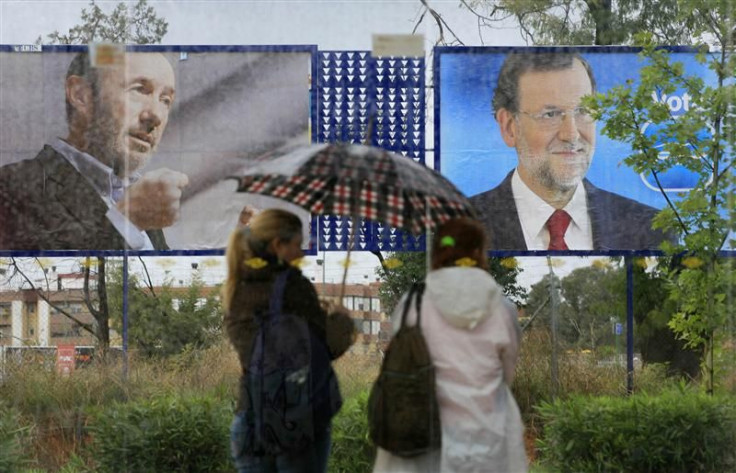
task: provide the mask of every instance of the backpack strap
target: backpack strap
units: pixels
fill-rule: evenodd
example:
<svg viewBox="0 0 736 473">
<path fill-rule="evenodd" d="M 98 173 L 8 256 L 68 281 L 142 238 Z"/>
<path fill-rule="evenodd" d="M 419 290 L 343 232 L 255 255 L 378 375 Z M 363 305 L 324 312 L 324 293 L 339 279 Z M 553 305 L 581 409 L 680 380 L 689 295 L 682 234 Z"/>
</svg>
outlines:
<svg viewBox="0 0 736 473">
<path fill-rule="evenodd" d="M 421 320 L 421 302 L 422 296 L 425 286 L 424 282 L 419 283 L 413 283 L 410 289 L 406 300 L 404 306 L 401 323 L 402 327 L 406 325 L 406 320 L 409 309 L 411 305 L 412 298 L 416 295 L 416 306 L 417 318 L 416 325 L 420 325 Z"/>
<path fill-rule="evenodd" d="M 404 327 L 406 324 L 406 320 L 409 309 L 411 305 L 412 298 L 416 290 L 416 285 L 412 283 L 404 305 L 401 322 L 401 327 Z"/>
<path fill-rule="evenodd" d="M 284 295 L 287 279 L 292 269 L 288 268 L 279 273 L 275 279 L 269 302 L 269 313 L 274 314 L 278 314 L 282 313 Z"/>
<path fill-rule="evenodd" d="M 415 283 L 416 288 L 415 292 L 416 300 L 416 308 L 417 318 L 416 325 L 420 327 L 421 321 L 421 312 L 422 298 L 425 287 L 424 281 L 419 283 Z"/>
</svg>

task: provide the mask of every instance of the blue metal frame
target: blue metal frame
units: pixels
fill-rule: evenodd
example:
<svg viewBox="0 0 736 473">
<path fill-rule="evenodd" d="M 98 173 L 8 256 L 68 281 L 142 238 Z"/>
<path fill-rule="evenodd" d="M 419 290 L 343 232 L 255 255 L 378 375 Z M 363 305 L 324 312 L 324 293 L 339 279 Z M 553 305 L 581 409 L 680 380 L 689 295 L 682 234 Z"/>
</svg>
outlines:
<svg viewBox="0 0 736 473">
<path fill-rule="evenodd" d="M 129 272 L 128 257 L 126 253 L 123 257 L 122 279 L 123 277 L 123 291 L 122 298 L 123 302 L 122 309 L 122 342 L 123 362 L 122 371 L 123 379 L 127 381 L 128 369 L 128 305 L 129 283 L 128 270 Z"/>
<path fill-rule="evenodd" d="M 627 358 L 627 394 L 633 394 L 634 378 L 634 319 L 633 314 L 634 310 L 633 291 L 633 257 L 627 256 L 625 260 L 627 288 L 626 297 L 626 305 L 627 309 L 626 326 Z"/>
<path fill-rule="evenodd" d="M 374 57 L 367 51 L 319 51 L 317 89 L 317 142 L 342 142 L 365 143 L 399 153 L 424 164 L 425 108 L 425 58 Z M 363 221 L 355 245 L 355 251 L 420 251 L 424 249 L 424 236 L 415 237 L 377 222 Z M 346 251 L 349 241 L 350 218 L 322 215 L 319 219 L 320 231 L 319 251 Z"/>
<path fill-rule="evenodd" d="M 424 164 L 425 152 L 425 60 L 421 58 L 374 58 L 366 51 L 319 51 L 315 45 L 213 46 L 134 45 L 125 47 L 129 51 L 184 52 L 307 52 L 312 55 L 310 93 L 311 141 L 316 142 L 346 141 L 360 143 L 367 141 L 372 145 L 401 153 Z M 222 256 L 225 249 L 202 250 L 163 250 L 147 251 L 116 250 L 98 251 L 72 250 L 10 251 L 0 249 L 0 257 L 76 257 L 81 256 L 122 257 L 124 278 L 123 293 L 123 328 L 124 374 L 127 374 L 128 256 Z M 627 278 L 627 390 L 633 391 L 633 281 L 632 258 L 638 256 L 664 256 L 662 251 L 633 250 L 629 251 L 489 251 L 489 256 L 498 257 L 525 256 L 624 256 Z M 599 52 L 640 52 L 641 48 L 612 46 L 605 47 L 435 47 L 433 63 L 435 96 L 434 105 L 434 168 L 440 170 L 440 66 L 443 53 L 507 53 L 517 50 Z M 364 221 L 355 251 L 423 251 L 426 247 L 425 236 L 415 237 L 375 222 Z M 330 216 L 313 217 L 310 232 L 310 249 L 305 253 L 313 255 L 320 251 L 343 251 L 347 249 L 349 220 L 345 218 Z M 87 46 L 79 45 L 42 46 L 42 51 L 61 52 L 77 52 L 86 50 Z M 0 52 L 11 52 L 30 45 L 0 45 Z M 671 52 L 696 52 L 692 47 L 667 47 Z M 736 257 L 736 250 L 721 251 L 723 257 Z M 368 122 L 375 118 L 369 137 Z M 39 52 L 31 50 L 18 53 Z"/>
</svg>

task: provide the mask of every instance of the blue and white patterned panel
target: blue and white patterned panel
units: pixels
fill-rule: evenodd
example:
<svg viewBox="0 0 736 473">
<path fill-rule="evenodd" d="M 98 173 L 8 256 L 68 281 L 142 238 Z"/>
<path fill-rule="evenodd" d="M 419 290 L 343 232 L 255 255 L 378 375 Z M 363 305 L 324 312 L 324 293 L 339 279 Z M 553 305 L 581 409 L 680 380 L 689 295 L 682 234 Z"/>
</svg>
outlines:
<svg viewBox="0 0 736 473">
<path fill-rule="evenodd" d="M 402 154 L 422 164 L 425 158 L 425 62 L 423 58 L 400 58 L 388 57 L 374 58 L 368 51 L 318 51 L 318 66 L 317 141 L 322 142 L 343 141 L 357 143 L 366 143 Z M 355 237 L 354 250 L 375 251 L 424 251 L 424 236 L 416 237 L 378 223 L 364 221 Z M 319 250 L 334 251 L 344 251 L 348 248 L 352 224 L 347 217 L 323 216 L 319 218 Z"/>
</svg>

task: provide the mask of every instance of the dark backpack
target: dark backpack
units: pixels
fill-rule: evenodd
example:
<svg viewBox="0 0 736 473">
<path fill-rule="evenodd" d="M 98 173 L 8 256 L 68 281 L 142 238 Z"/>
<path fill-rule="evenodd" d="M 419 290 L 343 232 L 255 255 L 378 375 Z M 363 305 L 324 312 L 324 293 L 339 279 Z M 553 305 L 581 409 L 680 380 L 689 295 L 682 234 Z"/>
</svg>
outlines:
<svg viewBox="0 0 736 473">
<path fill-rule="evenodd" d="M 413 457 L 439 448 L 441 444 L 441 430 L 438 405 L 435 389 L 435 372 L 431 357 L 421 330 L 421 299 L 425 284 L 414 284 L 411 289 L 405 303 L 400 328 L 389 343 L 378 377 L 372 388 L 368 402 L 368 416 L 370 436 L 376 445 L 396 455 L 404 457 Z M 413 296 L 416 296 L 417 319 L 415 326 L 407 326 L 406 320 Z"/>
<path fill-rule="evenodd" d="M 315 435 L 328 428 L 331 417 L 341 408 L 342 400 L 326 343 L 303 317 L 283 312 L 283 297 L 287 279 L 292 270 L 288 269 L 277 275 L 272 292 L 268 310 L 256 315 L 256 321 L 259 325 L 247 370 L 241 381 L 243 385 L 241 390 L 245 395 L 245 412 L 246 430 L 245 453 L 252 455 L 277 455 L 296 452 L 308 447 L 313 443 Z"/>
</svg>

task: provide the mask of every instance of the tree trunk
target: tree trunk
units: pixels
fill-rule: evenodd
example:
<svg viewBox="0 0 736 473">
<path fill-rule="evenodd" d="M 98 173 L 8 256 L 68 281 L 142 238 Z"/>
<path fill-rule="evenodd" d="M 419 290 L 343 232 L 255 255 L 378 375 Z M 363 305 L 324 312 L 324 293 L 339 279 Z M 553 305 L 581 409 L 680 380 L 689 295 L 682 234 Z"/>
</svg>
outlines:
<svg viewBox="0 0 736 473">
<path fill-rule="evenodd" d="M 106 287 L 105 257 L 98 257 L 98 274 L 97 289 L 99 300 L 99 306 L 98 313 L 96 317 L 97 323 L 97 332 L 100 354 L 104 357 L 109 349 L 110 341 L 109 314 L 108 301 Z"/>
<path fill-rule="evenodd" d="M 586 0 L 589 11 L 595 23 L 595 45 L 610 45 L 615 44 L 620 41 L 619 32 L 615 31 L 613 19 L 612 0 Z"/>
<path fill-rule="evenodd" d="M 86 256 L 85 261 L 83 292 L 86 304 L 90 313 L 95 320 L 96 324 L 95 333 L 98 343 L 97 349 L 101 358 L 104 358 L 108 350 L 110 342 L 109 331 L 109 312 L 106 287 L 106 277 L 105 264 L 106 262 L 104 257 L 97 257 L 98 269 L 96 289 L 97 297 L 97 308 L 90 293 L 90 288 L 91 258 Z"/>
</svg>

